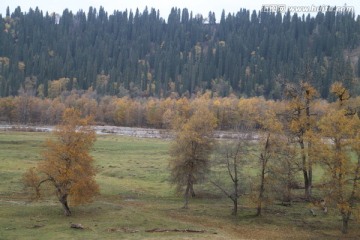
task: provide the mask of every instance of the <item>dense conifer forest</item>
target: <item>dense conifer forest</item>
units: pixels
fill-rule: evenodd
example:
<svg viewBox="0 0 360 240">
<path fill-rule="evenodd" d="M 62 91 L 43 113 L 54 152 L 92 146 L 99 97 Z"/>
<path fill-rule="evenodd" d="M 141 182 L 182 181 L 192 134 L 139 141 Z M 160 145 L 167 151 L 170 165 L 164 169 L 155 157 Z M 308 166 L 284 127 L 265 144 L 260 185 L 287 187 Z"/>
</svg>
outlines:
<svg viewBox="0 0 360 240">
<path fill-rule="evenodd" d="M 174 93 L 180 96 L 191 96 L 196 93 L 210 90 L 218 96 L 228 96 L 232 93 L 244 97 L 263 96 L 268 99 L 281 99 L 285 83 L 309 82 L 317 89 L 321 98 L 330 99 L 329 89 L 332 83 L 339 80 L 357 96 L 360 91 L 359 83 L 360 71 L 360 17 L 351 12 L 320 12 L 316 15 L 299 15 L 295 13 L 271 13 L 242 9 L 233 15 L 223 12 L 221 16 L 217 16 L 211 11 L 208 16 L 195 15 L 188 9 L 173 8 L 167 19 L 163 19 L 157 9 L 148 9 L 132 11 L 116 11 L 109 13 L 103 8 L 97 9 L 92 7 L 86 12 L 81 10 L 75 13 L 65 9 L 61 14 L 45 13 L 37 8 L 24 11 L 18 7 L 12 13 L 8 7 L 6 16 L 0 16 L 0 97 L 14 96 L 26 91 L 38 97 L 56 97 L 65 91 L 91 89 L 100 95 L 139 97 L 167 97 Z"/>
</svg>

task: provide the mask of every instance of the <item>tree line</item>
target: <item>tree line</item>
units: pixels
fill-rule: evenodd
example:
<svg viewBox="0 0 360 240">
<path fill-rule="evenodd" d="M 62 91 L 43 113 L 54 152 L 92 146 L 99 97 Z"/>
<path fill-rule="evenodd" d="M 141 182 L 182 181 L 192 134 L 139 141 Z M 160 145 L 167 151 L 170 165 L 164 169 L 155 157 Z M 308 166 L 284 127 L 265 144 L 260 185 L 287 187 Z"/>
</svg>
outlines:
<svg viewBox="0 0 360 240">
<path fill-rule="evenodd" d="M 157 112 L 155 108 L 149 107 L 146 112 L 149 121 L 158 116 L 162 116 L 162 124 L 172 130 L 174 134 L 169 152 L 170 181 L 184 197 L 184 209 L 189 207 L 190 198 L 196 196 L 196 185 L 209 180 L 223 193 L 233 201 L 232 214 L 238 215 L 238 200 L 247 192 L 256 207 L 256 215 L 262 215 L 264 207 L 274 199 L 280 201 L 285 205 L 292 205 L 294 198 L 294 189 L 304 189 L 302 200 L 321 206 L 326 212 L 327 207 L 338 209 L 342 222 L 342 232 L 347 233 L 350 220 L 358 215 L 360 192 L 359 186 L 360 176 L 360 142 L 359 97 L 351 97 L 349 92 L 341 82 L 335 82 L 329 90 L 337 100 L 331 103 L 316 100 L 319 94 L 313 86 L 307 82 L 287 85 L 285 93 L 287 100 L 279 102 L 267 101 L 262 98 L 238 99 L 234 97 L 212 98 L 210 92 L 190 100 L 186 98 L 149 99 L 145 106 L 165 106 L 165 112 Z M 56 138 L 48 140 L 43 155 L 43 160 L 34 168 L 29 169 L 24 175 L 24 184 L 33 190 L 37 199 L 41 194 L 41 185 L 48 183 L 53 186 L 67 216 L 71 215 L 68 197 L 74 205 L 90 201 L 100 190 L 94 179 L 95 174 L 92 157 L 88 154 L 95 140 L 94 130 L 90 127 L 92 117 L 71 106 L 66 106 L 62 114 L 61 120 L 54 133 Z M 213 136 L 214 130 L 223 122 L 222 117 L 228 110 L 237 125 L 223 125 L 246 135 L 231 141 L 216 142 Z M 323 171 L 321 179 L 313 180 L 313 170 L 314 166 L 320 166 Z M 224 169 L 225 174 L 218 178 L 214 175 L 213 168 Z M 258 172 L 254 177 L 243 173 L 251 166 Z M 246 182 L 243 176 L 251 177 L 251 182 Z M 302 183 L 299 182 L 299 172 L 302 176 Z M 132 101 L 126 98 L 117 101 Z M 129 107 L 131 102 L 127 102 L 125 106 Z"/>
<path fill-rule="evenodd" d="M 284 85 L 284 79 L 297 84 L 306 77 L 317 90 L 322 98 L 330 99 L 329 89 L 332 83 L 341 80 L 353 94 L 359 94 L 360 61 L 356 58 L 360 45 L 360 17 L 351 12 L 320 12 L 315 16 L 284 13 L 273 13 L 241 9 L 233 14 L 222 12 L 221 16 L 217 16 L 211 11 L 208 16 L 195 15 L 188 9 L 172 8 L 167 19 L 161 18 L 158 10 L 146 8 L 142 11 L 115 11 L 109 15 L 102 6 L 98 9 L 90 7 L 88 12 L 80 11 L 74 13 L 66 9 L 60 14 L 44 12 L 37 8 L 23 12 L 19 6 L 12 13 L 8 7 L 5 16 L 0 16 L 0 97 L 17 96 L 30 80 L 36 97 L 52 97 L 62 90 L 86 90 L 91 87 L 100 95 L 139 97 L 167 97 L 174 93 L 183 96 L 190 96 L 208 89 L 222 97 L 232 94 L 249 97 L 262 96 L 268 99 L 281 99 Z"/>
<path fill-rule="evenodd" d="M 201 105 L 206 106 L 216 116 L 218 130 L 235 130 L 243 128 L 255 129 L 260 126 L 261 119 L 266 117 L 266 111 L 272 111 L 276 113 L 280 116 L 285 114 L 287 107 L 289 103 L 291 94 L 295 97 L 299 94 L 296 89 L 298 85 L 289 84 L 287 88 L 291 90 L 287 97 L 280 101 L 268 100 L 262 97 L 242 98 L 232 95 L 225 97 L 214 96 L 210 91 L 203 93 L 199 93 L 190 98 L 186 97 L 180 97 L 174 94 L 166 98 L 137 98 L 109 96 L 101 96 L 91 89 L 86 91 L 74 90 L 70 92 L 66 91 L 62 92 L 58 97 L 52 98 L 43 98 L 35 97 L 25 91 L 14 97 L 12 96 L 0 98 L 0 122 L 8 124 L 53 125 L 60 123 L 63 112 L 67 108 L 74 108 L 80 111 L 83 117 L 90 116 L 94 117 L 95 124 L 134 127 L 167 128 L 171 125 L 171 120 L 174 114 L 178 112 L 185 116 L 190 116 Z M 321 99 L 318 94 L 314 98 L 312 104 L 313 114 L 319 119 L 326 111 L 331 102 Z M 354 110 L 359 112 L 360 97 L 352 97 L 349 103 Z"/>
<path fill-rule="evenodd" d="M 244 193 L 248 193 L 256 208 L 256 216 L 262 215 L 264 206 L 268 205 L 275 199 L 287 206 L 292 204 L 294 197 L 294 189 L 304 188 L 303 200 L 310 202 L 315 206 L 321 208 L 326 214 L 328 208 L 337 209 L 342 220 L 342 233 L 347 233 L 350 220 L 358 218 L 360 193 L 359 185 L 360 177 L 360 124 L 359 113 L 354 106 L 348 90 L 338 81 L 331 86 L 330 92 L 338 99 L 327 106 L 322 114 L 315 111 L 314 100 L 318 94 L 314 87 L 306 82 L 300 84 L 288 86 L 286 93 L 289 99 L 285 104 L 285 111 L 277 112 L 270 108 L 265 107 L 260 111 L 247 115 L 256 128 L 246 128 L 241 130 L 244 135 L 236 140 L 216 143 L 211 136 L 216 127 L 217 121 L 215 114 L 202 104 L 198 105 L 197 110 L 187 119 L 180 115 L 174 116 L 174 123 L 175 137 L 171 146 L 170 153 L 171 158 L 170 163 L 171 179 L 179 191 L 184 193 L 185 204 L 184 208 L 188 207 L 190 197 L 196 197 L 194 186 L 205 181 L 211 181 L 224 195 L 232 200 L 233 206 L 232 215 L 238 215 L 238 200 L 242 198 Z M 223 168 L 229 177 L 226 181 L 223 173 L 217 180 L 211 173 L 211 168 Z M 314 166 L 320 166 L 323 171 L 315 183 L 313 171 Z M 255 162 L 257 174 L 252 177 L 244 173 L 253 167 Z M 300 172 L 303 183 L 299 183 L 298 178 Z M 249 183 L 245 178 L 250 178 L 250 187 L 246 187 Z M 255 134 L 257 142 L 249 141 L 254 139 Z M 314 216 L 316 210 L 310 209 Z"/>
</svg>

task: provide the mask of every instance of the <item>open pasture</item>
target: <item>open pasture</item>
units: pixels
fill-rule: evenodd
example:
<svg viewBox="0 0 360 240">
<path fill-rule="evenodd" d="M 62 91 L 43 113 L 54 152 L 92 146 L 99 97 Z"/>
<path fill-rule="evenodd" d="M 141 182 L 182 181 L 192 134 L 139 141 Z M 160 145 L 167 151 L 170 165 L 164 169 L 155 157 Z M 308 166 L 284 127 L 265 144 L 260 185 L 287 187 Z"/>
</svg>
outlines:
<svg viewBox="0 0 360 240">
<path fill-rule="evenodd" d="M 113 135 L 99 135 L 92 154 L 95 159 L 95 164 L 98 170 L 97 181 L 101 189 L 101 195 L 97 196 L 93 203 L 81 206 L 72 207 L 73 216 L 65 217 L 58 201 L 53 197 L 48 196 L 36 202 L 29 201 L 22 185 L 21 178 L 25 170 L 35 165 L 40 159 L 44 140 L 51 135 L 46 133 L 0 132 L 0 239 L 193 239 L 345 239 L 339 229 L 341 220 L 336 212 L 331 211 L 326 215 L 319 211 L 316 217 L 310 214 L 307 203 L 298 202 L 289 207 L 281 206 L 275 203 L 266 208 L 264 216 L 255 218 L 255 210 L 246 195 L 240 199 L 239 217 L 231 216 L 231 202 L 209 183 L 194 187 L 199 197 L 190 200 L 190 209 L 182 209 L 183 201 L 182 196 L 177 195 L 173 187 L 169 183 L 168 156 L 169 140 L 132 138 Z M 351 221 L 349 232 L 346 239 L 360 239 L 359 225 Z M 85 229 L 79 230 L 70 228 L 70 223 L 81 223 Z M 200 232 L 183 232 L 188 229 Z"/>
</svg>

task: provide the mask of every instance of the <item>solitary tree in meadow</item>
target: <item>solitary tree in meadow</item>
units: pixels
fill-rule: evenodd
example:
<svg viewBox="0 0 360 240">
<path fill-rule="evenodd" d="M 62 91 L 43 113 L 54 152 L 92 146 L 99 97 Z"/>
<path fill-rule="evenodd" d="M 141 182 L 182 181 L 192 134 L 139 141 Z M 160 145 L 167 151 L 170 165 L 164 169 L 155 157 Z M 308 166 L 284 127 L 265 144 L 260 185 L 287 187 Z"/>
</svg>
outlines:
<svg viewBox="0 0 360 240">
<path fill-rule="evenodd" d="M 212 151 L 214 143 L 212 136 L 213 131 L 216 126 L 216 119 L 212 113 L 205 107 L 197 109 L 194 114 L 179 127 L 176 130 L 176 135 L 171 145 L 170 154 L 171 158 L 170 162 L 171 176 L 171 181 L 176 185 L 179 192 L 185 187 L 185 191 L 184 195 L 185 201 L 184 208 L 188 207 L 190 195 L 195 196 L 193 185 L 199 183 L 204 180 L 206 174 L 209 170 L 209 163 L 210 155 Z"/>
<path fill-rule="evenodd" d="M 76 205 L 90 202 L 95 195 L 99 193 L 99 188 L 94 178 L 96 173 L 93 163 L 93 158 L 89 153 L 96 139 L 95 131 L 89 125 L 90 118 L 80 118 L 80 112 L 74 109 L 66 109 L 63 116 L 62 123 L 57 126 L 53 134 L 55 138 L 47 140 L 45 144 L 45 149 L 42 154 L 43 160 L 35 167 L 28 170 L 24 175 L 24 182 L 26 186 L 34 190 L 37 198 L 41 195 L 40 187 L 46 184 L 51 187 L 55 188 L 55 193 L 63 208 L 66 216 L 70 216 L 71 212 L 69 206 L 69 199 L 71 204 Z"/>
</svg>

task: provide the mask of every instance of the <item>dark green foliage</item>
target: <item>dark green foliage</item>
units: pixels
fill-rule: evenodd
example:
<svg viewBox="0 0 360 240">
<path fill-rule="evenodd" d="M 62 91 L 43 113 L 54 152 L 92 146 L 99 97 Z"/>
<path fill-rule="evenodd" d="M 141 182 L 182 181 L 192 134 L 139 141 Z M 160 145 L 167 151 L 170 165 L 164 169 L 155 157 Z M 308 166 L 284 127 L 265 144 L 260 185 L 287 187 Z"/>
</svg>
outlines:
<svg viewBox="0 0 360 240">
<path fill-rule="evenodd" d="M 66 8 L 61 15 L 44 13 L 38 9 L 31 9 L 25 13 L 19 7 L 11 14 L 9 8 L 5 17 L 0 17 L 0 97 L 18 94 L 18 90 L 23 86 L 26 77 L 36 78 L 35 91 L 42 85 L 44 97 L 48 95 L 48 81 L 64 78 L 72 79 L 66 90 L 92 88 L 100 94 L 117 95 L 122 96 L 125 89 L 130 96 L 168 96 L 172 92 L 176 92 L 180 95 L 191 94 L 208 89 L 213 89 L 220 79 L 226 88 L 220 95 L 226 95 L 232 92 L 241 95 L 249 96 L 262 95 L 268 98 L 279 98 L 279 84 L 276 79 L 282 78 L 289 82 L 299 82 L 307 65 L 312 68 L 313 84 L 324 98 L 328 97 L 328 89 L 333 82 L 344 79 L 346 85 L 351 84 L 351 78 L 360 74 L 358 65 L 344 58 L 344 51 L 350 52 L 360 46 L 360 19 L 355 17 L 353 13 L 318 13 L 315 17 L 275 13 L 258 12 L 242 9 L 233 15 L 223 12 L 217 24 L 215 14 L 210 11 L 207 19 L 200 15 L 194 16 L 190 10 L 173 8 L 166 21 L 159 16 L 159 11 L 146 9 L 142 12 L 115 11 L 109 15 L 102 7 L 98 10 L 90 6 L 88 13 L 80 11 L 74 14 Z M 107 81 L 98 81 L 101 75 Z M 9 59 L 8 64 L 4 59 Z"/>
</svg>

